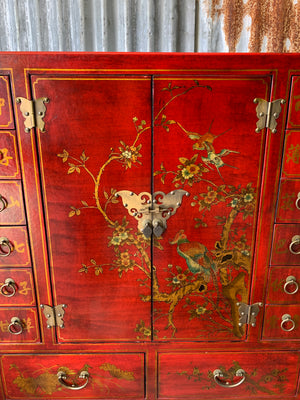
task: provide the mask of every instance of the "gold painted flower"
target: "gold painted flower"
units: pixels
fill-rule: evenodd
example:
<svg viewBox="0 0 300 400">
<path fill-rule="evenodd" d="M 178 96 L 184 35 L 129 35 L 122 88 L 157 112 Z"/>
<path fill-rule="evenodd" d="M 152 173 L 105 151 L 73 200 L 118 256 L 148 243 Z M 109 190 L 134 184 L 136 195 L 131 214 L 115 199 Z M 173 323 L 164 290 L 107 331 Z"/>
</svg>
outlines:
<svg viewBox="0 0 300 400">
<path fill-rule="evenodd" d="M 132 167 L 132 164 L 137 163 L 141 164 L 141 162 L 137 158 L 142 157 L 140 153 L 139 152 L 142 146 L 141 144 L 137 146 L 131 146 L 127 145 L 122 141 L 120 141 L 121 145 L 123 145 L 119 147 L 119 150 L 121 154 L 121 160 L 125 166 L 126 169 Z"/>
</svg>

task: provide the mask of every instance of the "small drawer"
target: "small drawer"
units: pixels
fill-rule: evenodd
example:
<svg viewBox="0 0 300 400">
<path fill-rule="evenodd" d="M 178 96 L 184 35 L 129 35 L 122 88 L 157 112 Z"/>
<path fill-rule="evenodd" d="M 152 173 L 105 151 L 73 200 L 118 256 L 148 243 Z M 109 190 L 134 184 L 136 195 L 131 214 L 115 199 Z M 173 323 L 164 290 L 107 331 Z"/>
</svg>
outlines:
<svg viewBox="0 0 300 400">
<path fill-rule="evenodd" d="M 25 214 L 23 200 L 22 187 L 20 181 L 14 180 L 16 181 L 0 181 L 0 225 L 22 225 L 26 224 Z"/>
<path fill-rule="evenodd" d="M 278 339 L 287 340 L 300 340 L 300 322 L 299 305 L 284 305 L 280 306 L 274 305 L 267 305 L 265 308 L 265 312 L 263 332 L 263 339 L 268 340 Z"/>
<path fill-rule="evenodd" d="M 299 354 L 289 352 L 249 352 L 245 353 L 237 352 L 223 353 L 180 353 L 175 354 L 161 353 L 158 357 L 158 398 L 187 399 L 225 399 L 274 398 L 286 399 L 295 396 L 297 387 L 297 381 L 299 365 Z"/>
<path fill-rule="evenodd" d="M 300 76 L 293 76 L 292 79 L 291 96 L 289 109 L 288 116 L 288 125 L 287 125 L 289 129 L 298 128 L 300 127 Z"/>
<path fill-rule="evenodd" d="M 14 131 L 0 131 L 0 179 L 7 179 L 11 178 L 16 179 L 21 179 L 20 171 L 16 139 Z"/>
<path fill-rule="evenodd" d="M 0 302 L 1 306 L 31 306 L 35 305 L 34 294 L 34 286 L 32 273 L 30 269 L 18 269 L 2 268 L 0 271 Z"/>
<path fill-rule="evenodd" d="M 271 304 L 300 304 L 300 268 L 274 267 L 270 269 L 270 274 L 267 294 L 266 303 Z"/>
<path fill-rule="evenodd" d="M 51 398 L 60 399 L 141 399 L 145 399 L 145 373 L 144 369 L 145 361 L 144 353 L 133 353 L 127 354 L 108 353 L 104 354 L 93 354 L 35 355 L 5 355 L 1 357 L 4 379 L 5 399 Z M 83 372 L 82 377 L 78 376 Z"/>
<path fill-rule="evenodd" d="M 30 252 L 29 248 L 27 232 L 25 227 L 0 227 L 0 267 L 27 267 L 31 265 L 30 256 Z"/>
<path fill-rule="evenodd" d="M 0 308 L 0 343 L 34 343 L 40 341 L 39 334 L 38 319 L 37 312 L 35 308 Z"/>
<path fill-rule="evenodd" d="M 293 223 L 300 222 L 300 179 L 285 179 L 281 181 L 278 208 L 276 221 L 279 223 L 289 223 L 287 222 Z"/>
<path fill-rule="evenodd" d="M 272 248 L 271 265 L 300 265 L 300 224 L 277 224 L 274 229 L 273 244 Z"/>
<path fill-rule="evenodd" d="M 14 121 L 12 105 L 11 99 L 10 86 L 9 76 L 1 75 L 0 76 L 0 129 L 14 129 Z"/>
<path fill-rule="evenodd" d="M 285 136 L 285 148 L 284 153 L 282 173 L 282 177 L 287 178 L 300 178 L 300 131 L 288 131 Z"/>
</svg>

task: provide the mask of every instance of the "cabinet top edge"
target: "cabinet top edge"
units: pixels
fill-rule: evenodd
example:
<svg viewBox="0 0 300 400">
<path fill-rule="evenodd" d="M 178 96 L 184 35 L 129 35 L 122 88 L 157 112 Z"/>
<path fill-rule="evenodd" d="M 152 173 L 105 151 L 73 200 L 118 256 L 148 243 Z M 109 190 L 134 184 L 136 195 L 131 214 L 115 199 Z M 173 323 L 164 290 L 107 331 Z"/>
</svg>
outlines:
<svg viewBox="0 0 300 400">
<path fill-rule="evenodd" d="M 128 52 L 0 52 L 0 69 L 36 69 L 40 68 L 47 69 L 57 68 L 82 69 L 80 68 L 103 70 L 103 69 L 121 71 L 127 70 L 136 71 L 164 71 L 172 69 L 181 69 L 185 71 L 193 71 L 231 69 L 247 70 L 260 69 L 266 71 L 272 71 L 280 69 L 287 70 L 300 70 L 300 53 L 294 53 L 190 53 L 148 53 L 138 52 L 134 53 Z"/>
</svg>

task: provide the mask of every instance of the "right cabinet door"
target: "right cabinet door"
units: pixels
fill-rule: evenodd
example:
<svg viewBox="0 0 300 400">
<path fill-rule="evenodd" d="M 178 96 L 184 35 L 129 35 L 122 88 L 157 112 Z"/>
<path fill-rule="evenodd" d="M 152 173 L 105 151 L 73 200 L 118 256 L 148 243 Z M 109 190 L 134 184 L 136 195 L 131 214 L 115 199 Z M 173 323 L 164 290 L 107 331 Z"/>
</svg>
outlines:
<svg viewBox="0 0 300 400">
<path fill-rule="evenodd" d="M 154 191 L 168 193 L 184 188 L 190 195 L 174 206 L 178 210 L 168 219 L 166 231 L 154 247 L 153 288 L 153 305 L 154 337 L 163 340 L 239 340 L 247 338 L 247 329 L 239 324 L 238 302 L 248 303 L 250 298 L 257 230 L 263 222 L 258 216 L 262 175 L 265 166 L 266 134 L 266 129 L 256 132 L 257 120 L 255 98 L 269 100 L 272 79 L 268 76 L 221 76 L 217 77 L 186 76 L 182 77 L 157 77 L 154 82 Z M 263 254 L 259 260 L 259 268 L 265 268 L 266 263 Z"/>
</svg>

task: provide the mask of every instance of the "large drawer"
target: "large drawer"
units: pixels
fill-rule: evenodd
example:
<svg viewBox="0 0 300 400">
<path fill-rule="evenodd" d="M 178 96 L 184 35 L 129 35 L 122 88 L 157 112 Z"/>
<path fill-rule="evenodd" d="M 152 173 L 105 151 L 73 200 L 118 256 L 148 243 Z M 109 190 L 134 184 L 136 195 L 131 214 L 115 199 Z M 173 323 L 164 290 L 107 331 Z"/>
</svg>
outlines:
<svg viewBox="0 0 300 400">
<path fill-rule="evenodd" d="M 110 353 L 105 354 L 41 355 L 5 355 L 1 357 L 4 380 L 5 399 L 24 399 L 35 398 L 40 399 L 44 398 L 59 399 L 123 399 L 127 398 L 145 399 L 145 353 Z M 90 375 L 80 378 L 78 377 L 83 370 Z M 57 373 L 66 373 L 59 380 Z"/>
<path fill-rule="evenodd" d="M 14 122 L 12 106 L 10 88 L 10 83 L 9 76 L 5 75 L 0 75 L 0 129 L 13 129 L 14 127 Z"/>
<path fill-rule="evenodd" d="M 26 224 L 25 214 L 23 200 L 22 189 L 21 182 L 17 180 L 11 180 L 9 181 L 1 181 L 0 186 L 0 225 L 22 225 Z"/>
<path fill-rule="evenodd" d="M 12 131 L 1 131 L 0 134 L 0 179 L 8 179 L 10 178 L 17 179 L 21 177 L 20 172 L 19 162 L 17 152 L 17 146 L 15 133 Z"/>
<path fill-rule="evenodd" d="M 185 399 L 209 399 L 213 400 L 230 399 L 276 398 L 282 400 L 295 396 L 297 388 L 297 383 L 299 364 L 299 354 L 290 352 L 255 352 L 251 353 L 227 352 L 223 353 L 160 353 L 158 359 L 158 398 Z"/>
<path fill-rule="evenodd" d="M 26 227 L 0 227 L 0 236 L 1 240 L 0 245 L 0 267 L 26 267 L 30 266 L 31 262 L 30 256 L 30 252 Z"/>
</svg>

